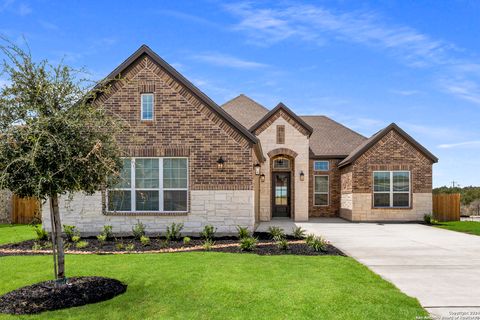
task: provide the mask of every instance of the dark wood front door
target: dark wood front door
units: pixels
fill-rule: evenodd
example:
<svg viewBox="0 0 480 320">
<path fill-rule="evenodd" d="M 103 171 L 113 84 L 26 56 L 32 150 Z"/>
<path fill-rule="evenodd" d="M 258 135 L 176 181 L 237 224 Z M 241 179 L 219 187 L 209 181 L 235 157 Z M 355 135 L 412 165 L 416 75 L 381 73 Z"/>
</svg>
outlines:
<svg viewBox="0 0 480 320">
<path fill-rule="evenodd" d="M 290 172 L 284 173 L 273 173 L 272 176 L 273 181 L 272 182 L 272 217 L 290 217 L 290 198 Z"/>
</svg>

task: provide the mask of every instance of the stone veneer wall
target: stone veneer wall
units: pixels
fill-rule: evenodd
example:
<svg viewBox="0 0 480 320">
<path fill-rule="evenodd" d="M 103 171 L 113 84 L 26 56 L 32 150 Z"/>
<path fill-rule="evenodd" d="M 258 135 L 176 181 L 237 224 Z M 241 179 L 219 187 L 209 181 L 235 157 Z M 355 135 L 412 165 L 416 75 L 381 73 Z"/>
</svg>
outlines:
<svg viewBox="0 0 480 320">
<path fill-rule="evenodd" d="M 262 165 L 261 171 L 265 176 L 265 181 L 260 183 L 260 221 L 271 221 L 271 167 L 270 169 L 271 160 L 268 154 L 271 151 L 282 148 L 294 151 L 297 155 L 294 159 L 294 171 L 291 178 L 294 184 L 294 188 L 292 189 L 294 202 L 292 206 L 294 221 L 307 221 L 309 209 L 309 182 L 307 177 L 309 177 L 309 138 L 291 123 L 293 120 L 284 118 L 283 115 L 279 117 L 274 115 L 272 118 L 276 119 L 267 126 L 259 127 L 262 131 L 256 135 L 261 141 L 262 147 L 267 159 Z M 277 125 L 285 125 L 285 144 L 277 144 L 276 135 L 276 129 Z M 303 171 L 305 175 L 304 181 L 300 181 L 300 172 Z"/>
<path fill-rule="evenodd" d="M 345 168 L 341 168 L 341 190 L 342 194 L 340 216 L 347 219 L 357 221 L 410 221 L 423 219 L 423 215 L 432 212 L 432 161 L 412 145 L 393 129 L 368 150 L 352 164 Z M 373 208 L 372 196 L 373 184 L 373 171 L 381 171 L 404 170 L 411 172 L 411 208 Z"/>
<path fill-rule="evenodd" d="M 7 190 L 0 190 L 0 223 L 10 223 L 11 221 L 12 200 L 12 192 L 11 192 Z"/>
<path fill-rule="evenodd" d="M 310 159 L 309 164 L 310 168 L 309 181 L 309 217 L 333 217 L 339 215 L 340 207 L 340 173 L 338 169 L 338 163 L 342 160 L 334 159 Z M 315 206 L 313 194 L 314 190 L 314 175 L 329 175 L 329 206 Z M 314 160 L 329 161 L 329 171 L 314 171 Z"/>
<path fill-rule="evenodd" d="M 102 194 L 98 193 L 91 196 L 76 194 L 71 201 L 64 197 L 60 197 L 60 208 L 62 224 L 76 226 L 83 235 L 95 235 L 100 233 L 104 225 L 112 225 L 114 233 L 130 234 L 134 225 L 139 221 L 146 225 L 146 231 L 150 234 L 157 234 L 166 230 L 166 226 L 172 223 L 184 223 L 184 234 L 198 234 L 207 223 L 216 226 L 219 234 L 234 234 L 238 225 L 248 227 L 252 232 L 255 224 L 254 211 L 254 190 L 192 190 L 190 196 L 190 211 L 187 215 L 176 216 L 146 215 L 136 216 L 115 216 L 102 214 Z M 44 215 L 42 220 L 44 229 L 50 231 L 50 215 Z M 47 202 L 43 207 L 42 212 L 50 212 Z"/>
</svg>

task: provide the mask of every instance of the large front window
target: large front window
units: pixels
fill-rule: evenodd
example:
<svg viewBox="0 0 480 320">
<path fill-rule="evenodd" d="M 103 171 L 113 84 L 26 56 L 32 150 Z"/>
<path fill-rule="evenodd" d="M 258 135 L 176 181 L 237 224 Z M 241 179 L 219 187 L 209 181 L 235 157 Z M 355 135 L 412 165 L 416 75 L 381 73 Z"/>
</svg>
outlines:
<svg viewBox="0 0 480 320">
<path fill-rule="evenodd" d="M 114 188 L 108 190 L 108 211 L 133 212 L 187 212 L 188 184 L 188 163 L 187 158 L 126 158 L 120 175 L 120 180 Z"/>
<path fill-rule="evenodd" d="M 374 207 L 410 207 L 410 171 L 377 171 L 373 173 L 374 185 L 373 195 L 374 197 L 373 203 Z"/>
</svg>

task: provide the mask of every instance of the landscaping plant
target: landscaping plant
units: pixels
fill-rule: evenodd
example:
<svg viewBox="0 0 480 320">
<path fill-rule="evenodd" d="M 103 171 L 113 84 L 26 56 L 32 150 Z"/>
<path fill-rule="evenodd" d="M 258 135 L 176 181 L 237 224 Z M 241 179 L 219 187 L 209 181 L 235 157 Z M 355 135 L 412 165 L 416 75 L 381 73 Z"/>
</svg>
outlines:
<svg viewBox="0 0 480 320">
<path fill-rule="evenodd" d="M 134 226 L 132 229 L 132 232 L 135 239 L 140 240 L 141 238 L 141 237 L 145 236 L 145 231 L 146 227 L 142 222 L 138 221 Z"/>
<path fill-rule="evenodd" d="M 47 240 L 48 238 L 48 232 L 39 226 L 35 226 L 34 229 L 36 233 L 36 239 L 39 241 Z"/>
<path fill-rule="evenodd" d="M 250 236 L 250 232 L 249 232 L 248 228 L 239 226 L 237 226 L 237 230 L 238 238 L 241 239 L 245 238 Z"/>
<path fill-rule="evenodd" d="M 305 241 L 308 246 L 315 238 L 315 235 L 313 234 L 309 234 L 305 237 Z"/>
<path fill-rule="evenodd" d="M 205 240 L 211 240 L 213 239 L 217 229 L 212 225 L 206 225 L 202 231 L 201 230 L 200 236 Z"/>
<path fill-rule="evenodd" d="M 147 246 L 150 245 L 150 241 L 151 242 L 149 237 L 145 236 L 141 236 L 140 239 L 140 241 L 143 246 Z"/>
<path fill-rule="evenodd" d="M 295 226 L 292 230 L 293 237 L 300 240 L 305 238 L 306 232 L 302 227 L 298 226 L 296 228 Z"/>
<path fill-rule="evenodd" d="M 320 236 L 314 236 L 310 241 L 308 244 L 313 250 L 317 252 L 320 251 L 325 251 L 327 250 L 328 242 L 327 240 Z"/>
<path fill-rule="evenodd" d="M 113 235 L 113 227 L 110 225 L 106 225 L 103 227 L 102 234 L 103 235 L 104 235 L 106 240 L 112 240 L 114 236 Z"/>
<path fill-rule="evenodd" d="M 202 244 L 203 249 L 206 251 L 210 251 L 214 245 L 216 243 L 211 239 L 206 239 Z"/>
<path fill-rule="evenodd" d="M 107 237 L 106 235 L 102 234 L 98 235 L 97 234 L 97 238 L 99 242 L 99 244 L 103 246 L 106 241 Z"/>
<path fill-rule="evenodd" d="M 3 60 L 0 64 L 0 73 L 5 83 L 0 89 L 0 189 L 7 189 L 21 197 L 33 197 L 50 202 L 50 217 L 52 232 L 54 270 L 57 285 L 65 284 L 65 260 L 59 209 L 59 196 L 81 192 L 92 194 L 114 185 L 122 165 L 119 148 L 115 135 L 120 129 L 120 122 L 111 116 L 97 98 L 99 93 L 107 89 L 104 82 L 92 87 L 90 82 L 83 80 L 82 71 L 73 69 L 62 62 L 55 66 L 45 60 L 37 61 L 33 59 L 29 50 L 24 50 L 16 44 L 0 36 L 0 51 L 3 55 Z"/>
<path fill-rule="evenodd" d="M 75 247 L 78 249 L 82 249 L 88 247 L 88 245 L 89 245 L 87 241 L 81 240 L 83 241 L 79 241 L 75 243 Z"/>
<path fill-rule="evenodd" d="M 282 239 L 278 241 L 277 240 L 277 245 L 280 250 L 287 251 L 289 248 L 289 244 L 287 240 L 286 239 Z"/>
<path fill-rule="evenodd" d="M 189 245 L 191 241 L 191 238 L 189 237 L 184 237 L 183 240 L 184 245 Z"/>
<path fill-rule="evenodd" d="M 66 237 L 68 241 L 71 241 L 76 242 L 74 241 L 73 241 L 73 237 L 81 235 L 80 234 L 78 230 L 77 231 L 75 226 L 67 225 L 63 225 L 63 232 L 64 232 Z"/>
<path fill-rule="evenodd" d="M 256 238 L 252 237 L 245 237 L 240 240 L 240 249 L 243 251 L 253 251 L 256 247 L 258 241 Z"/>
<path fill-rule="evenodd" d="M 77 235 L 76 235 L 72 237 L 71 240 L 72 242 L 77 243 L 81 240 L 81 237 Z"/>
<path fill-rule="evenodd" d="M 283 229 L 279 227 L 275 226 L 270 226 L 268 229 L 268 233 L 269 233 L 272 240 L 277 241 L 278 241 L 286 237 L 286 236 Z"/>
<path fill-rule="evenodd" d="M 135 249 L 135 245 L 134 243 L 130 243 L 126 245 L 125 248 L 126 251 L 134 251 Z"/>
<path fill-rule="evenodd" d="M 166 231 L 166 239 L 175 241 L 180 239 L 181 235 L 181 230 L 182 230 L 184 226 L 183 223 L 173 223 L 169 226 L 167 226 Z"/>
</svg>

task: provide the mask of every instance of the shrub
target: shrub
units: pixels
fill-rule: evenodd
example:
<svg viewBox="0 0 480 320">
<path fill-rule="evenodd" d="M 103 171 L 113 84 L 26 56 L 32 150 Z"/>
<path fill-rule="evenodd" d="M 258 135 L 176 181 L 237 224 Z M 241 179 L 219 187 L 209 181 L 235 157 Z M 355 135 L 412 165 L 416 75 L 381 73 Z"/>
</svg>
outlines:
<svg viewBox="0 0 480 320">
<path fill-rule="evenodd" d="M 314 234 L 310 234 L 306 236 L 305 241 L 308 246 L 313 240 L 314 240 L 315 236 Z"/>
<path fill-rule="evenodd" d="M 181 231 L 183 228 L 183 223 L 177 223 L 179 224 L 173 223 L 169 226 L 167 226 L 166 233 L 166 238 L 169 240 L 178 240 L 180 239 Z"/>
<path fill-rule="evenodd" d="M 81 240 L 81 237 L 77 235 L 74 235 L 71 240 L 72 242 L 77 243 Z"/>
<path fill-rule="evenodd" d="M 423 218 L 424 218 L 424 222 L 427 224 L 432 224 L 432 214 L 425 214 Z"/>
<path fill-rule="evenodd" d="M 42 247 L 39 243 L 35 241 L 32 247 L 33 252 L 34 251 L 37 251 L 42 249 Z"/>
<path fill-rule="evenodd" d="M 292 233 L 295 239 L 303 239 L 305 238 L 306 232 L 302 227 L 298 226 L 294 228 L 293 227 Z"/>
<path fill-rule="evenodd" d="M 131 251 L 135 250 L 135 245 L 132 243 L 130 243 L 126 245 L 125 248 L 127 251 Z"/>
<path fill-rule="evenodd" d="M 49 242 L 44 243 L 43 248 L 46 249 L 52 249 L 53 247 L 53 246 L 52 242 L 48 241 Z"/>
<path fill-rule="evenodd" d="M 160 246 L 161 248 L 165 248 L 169 246 L 169 240 L 167 239 L 165 240 L 160 241 Z"/>
<path fill-rule="evenodd" d="M 101 246 L 102 245 L 103 245 L 107 239 L 107 236 L 103 234 L 99 234 L 101 235 L 97 235 L 97 238 Z"/>
<path fill-rule="evenodd" d="M 107 241 L 113 239 L 113 227 L 110 225 L 105 225 L 103 228 L 102 234 L 105 235 Z"/>
<path fill-rule="evenodd" d="M 150 245 L 150 238 L 146 236 L 141 236 L 140 238 L 140 242 L 141 242 L 143 246 L 147 246 Z"/>
<path fill-rule="evenodd" d="M 146 227 L 142 222 L 138 221 L 134 226 L 132 229 L 132 232 L 135 239 L 140 240 L 144 235 L 145 237 L 145 229 Z"/>
<path fill-rule="evenodd" d="M 256 247 L 258 241 L 256 238 L 252 237 L 245 237 L 240 240 L 240 249 L 243 251 L 253 251 Z"/>
<path fill-rule="evenodd" d="M 76 227 L 71 225 L 63 225 L 63 231 L 68 241 L 73 242 L 71 241 L 75 242 L 77 241 L 73 241 L 73 237 L 78 237 L 80 234 Z"/>
<path fill-rule="evenodd" d="M 217 228 L 216 228 L 212 225 L 206 225 L 203 230 L 200 234 L 201 238 L 205 239 L 206 240 L 211 240 L 213 239 L 216 232 Z"/>
<path fill-rule="evenodd" d="M 39 241 L 46 240 L 48 239 L 48 235 L 47 231 L 39 226 L 35 226 L 36 238 Z"/>
<path fill-rule="evenodd" d="M 242 239 L 250 236 L 250 232 L 249 232 L 248 228 L 239 226 L 237 226 L 237 231 L 239 239 Z"/>
<path fill-rule="evenodd" d="M 277 240 L 277 245 L 280 250 L 287 251 L 289 248 L 289 244 L 287 240 L 286 239 L 282 239 L 278 241 Z"/>
<path fill-rule="evenodd" d="M 183 240 L 184 245 L 189 245 L 191 241 L 191 238 L 189 237 L 184 237 Z"/>
<path fill-rule="evenodd" d="M 215 242 L 211 239 L 207 239 L 203 242 L 202 246 L 205 251 L 210 251 L 215 244 Z"/>
<path fill-rule="evenodd" d="M 308 244 L 313 250 L 317 252 L 322 251 L 326 251 L 327 249 L 328 241 L 323 238 L 320 236 L 314 236 L 314 237 Z"/>
<path fill-rule="evenodd" d="M 123 250 L 125 246 L 124 246 L 123 242 L 118 242 L 115 244 L 115 248 L 118 250 Z"/>
<path fill-rule="evenodd" d="M 88 247 L 88 242 L 86 241 L 77 241 L 75 245 L 77 249 L 82 249 Z"/>
<path fill-rule="evenodd" d="M 285 238 L 285 234 L 283 229 L 275 226 L 272 226 L 268 228 L 268 232 L 273 240 L 278 241 Z"/>
</svg>

